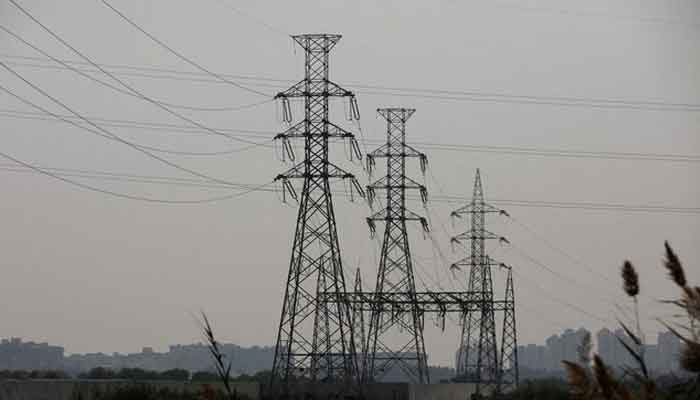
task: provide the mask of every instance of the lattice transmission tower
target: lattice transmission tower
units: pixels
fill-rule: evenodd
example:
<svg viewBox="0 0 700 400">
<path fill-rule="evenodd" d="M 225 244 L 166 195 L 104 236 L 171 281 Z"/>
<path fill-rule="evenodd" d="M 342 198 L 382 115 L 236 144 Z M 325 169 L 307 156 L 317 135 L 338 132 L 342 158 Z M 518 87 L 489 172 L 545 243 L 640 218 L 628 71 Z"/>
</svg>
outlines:
<svg viewBox="0 0 700 400">
<path fill-rule="evenodd" d="M 515 298 L 512 271 L 512 267 L 508 266 L 504 266 L 507 270 L 506 286 L 504 299 L 505 303 L 503 321 L 499 372 L 498 385 L 499 383 L 498 392 L 505 392 L 515 388 L 519 382 L 519 370 L 517 346 L 518 346 L 517 337 L 515 309 Z"/>
<path fill-rule="evenodd" d="M 409 376 L 413 382 L 427 383 L 429 379 L 423 334 L 424 316 L 416 305 L 416 289 L 411 255 L 407 231 L 407 221 L 418 221 L 427 232 L 428 227 L 426 219 L 406 208 L 406 191 L 411 190 L 418 190 L 424 202 L 428 198 L 425 186 L 406 176 L 406 158 L 418 158 L 423 171 L 427 161 L 426 155 L 406 144 L 405 135 L 405 123 L 414 113 L 415 109 L 397 108 L 386 108 L 376 110 L 387 122 L 387 134 L 386 143 L 366 156 L 370 174 L 377 158 L 386 158 L 386 175 L 367 187 L 370 204 L 375 197 L 375 192 L 380 190 L 385 193 L 385 208 L 366 218 L 373 236 L 376 229 L 375 223 L 380 221 L 385 223 L 381 254 L 376 283 L 375 295 L 377 299 L 382 298 L 384 294 L 404 294 L 413 304 L 408 313 L 387 312 L 382 306 L 372 309 L 369 324 L 366 362 L 363 367 L 364 379 L 370 381 L 377 380 L 394 368 L 398 368 Z"/>
<path fill-rule="evenodd" d="M 366 362 L 365 359 L 367 355 L 366 344 L 367 346 L 366 335 L 365 313 L 361 303 L 351 303 L 351 305 L 353 312 L 352 322 L 355 336 L 356 349 L 358 356 L 357 364 L 360 369 L 364 366 Z M 354 293 L 356 295 L 363 293 L 363 287 L 360 268 L 358 267 L 355 274 Z M 357 372 L 361 379 L 361 370 Z"/>
<path fill-rule="evenodd" d="M 272 386 L 284 385 L 297 378 L 328 382 L 349 382 L 357 376 L 358 370 L 352 322 L 352 311 L 346 302 L 325 302 L 320 300 L 323 294 L 333 293 L 340 295 L 346 291 L 329 179 L 348 179 L 359 192 L 364 195 L 354 176 L 329 161 L 329 140 L 336 138 L 350 139 L 354 149 L 359 149 L 352 134 L 329 121 L 329 98 L 344 97 L 350 100 L 352 115 L 359 119 L 359 114 L 353 93 L 342 88 L 329 80 L 329 51 L 340 41 L 341 35 L 319 34 L 306 34 L 291 37 L 305 51 L 305 78 L 287 90 L 275 96 L 282 101 L 284 120 L 291 123 L 292 117 L 288 99 L 303 98 L 304 119 L 275 138 L 283 141 L 285 151 L 294 159 L 292 148 L 288 143 L 290 139 L 301 139 L 304 144 L 304 159 L 275 179 L 282 181 L 285 193 L 288 189 L 299 202 L 299 206 L 291 258 L 279 325 L 271 382 Z M 303 179 L 301 195 L 297 197 L 289 179 Z"/>
<path fill-rule="evenodd" d="M 474 304 L 462 317 L 462 332 L 457 364 L 457 376 L 459 380 L 476 384 L 476 393 L 498 391 L 500 387 L 499 382 L 501 376 L 496 334 L 492 267 L 502 265 L 494 260 L 487 254 L 485 244 L 487 240 L 507 240 L 486 230 L 486 213 L 504 213 L 504 211 L 485 203 L 480 173 L 477 168 L 471 203 L 451 213 L 454 217 L 470 216 L 470 230 L 452 238 L 453 242 L 469 243 L 467 257 L 452 265 L 456 268 L 469 267 L 468 291 L 473 294 Z"/>
</svg>

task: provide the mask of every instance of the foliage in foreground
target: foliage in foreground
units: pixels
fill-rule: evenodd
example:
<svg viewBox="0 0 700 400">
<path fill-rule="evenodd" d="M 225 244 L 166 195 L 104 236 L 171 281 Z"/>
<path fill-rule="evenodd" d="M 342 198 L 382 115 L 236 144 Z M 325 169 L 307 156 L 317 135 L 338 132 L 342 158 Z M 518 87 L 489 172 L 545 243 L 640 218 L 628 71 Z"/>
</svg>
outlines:
<svg viewBox="0 0 700 400">
<path fill-rule="evenodd" d="M 63 371 L 57 370 L 0 370 L 0 380 L 6 379 L 17 380 L 44 379 L 70 379 L 70 375 Z"/>
<path fill-rule="evenodd" d="M 98 400 L 226 400 L 230 397 L 222 391 L 216 389 L 209 385 L 204 384 L 196 392 L 184 391 L 183 392 L 164 388 L 157 388 L 151 385 L 145 384 L 134 384 L 122 387 L 98 397 Z M 238 395 L 233 399 L 238 400 L 249 400 L 249 396 Z"/>
<path fill-rule="evenodd" d="M 626 368 L 624 378 L 617 377 L 600 356 L 595 355 L 590 363 L 590 357 L 582 354 L 580 363 L 563 362 L 567 372 L 571 395 L 574 399 L 591 400 L 649 400 L 682 399 L 695 400 L 700 399 L 700 287 L 688 285 L 682 263 L 670 246 L 666 241 L 665 246 L 665 258 L 663 264 L 673 282 L 679 287 L 681 294 L 679 299 L 665 302 L 680 308 L 683 322 L 662 322 L 672 332 L 681 339 L 684 344 L 680 357 L 680 367 L 690 375 L 685 381 L 660 390 L 656 381 L 651 377 L 644 360 L 644 342 L 641 330 L 637 297 L 641 291 L 637 272 L 631 262 L 625 261 L 621 271 L 624 292 L 634 301 L 636 327 L 629 327 L 621 323 L 629 341 L 619 338 L 621 344 L 637 363 L 636 368 Z"/>
</svg>

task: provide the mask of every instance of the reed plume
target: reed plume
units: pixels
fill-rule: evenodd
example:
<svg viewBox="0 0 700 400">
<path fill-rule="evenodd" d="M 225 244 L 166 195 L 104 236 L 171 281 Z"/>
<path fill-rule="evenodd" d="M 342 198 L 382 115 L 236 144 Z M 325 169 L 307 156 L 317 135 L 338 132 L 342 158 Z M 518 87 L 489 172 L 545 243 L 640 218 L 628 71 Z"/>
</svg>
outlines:
<svg viewBox="0 0 700 400">
<path fill-rule="evenodd" d="M 665 250 L 665 256 L 664 265 L 668 271 L 671 278 L 679 287 L 684 288 L 686 287 L 687 283 L 682 265 L 679 259 L 667 241 L 664 242 Z"/>
<path fill-rule="evenodd" d="M 571 391 L 572 397 L 579 399 L 588 399 L 593 395 L 594 387 L 593 383 L 590 378 L 588 373 L 585 368 L 576 363 L 568 361 L 562 361 L 566 371 Z"/>
<path fill-rule="evenodd" d="M 623 280 L 623 287 L 628 296 L 633 297 L 637 296 L 640 290 L 639 281 L 638 275 L 634 267 L 630 261 L 625 261 L 622 268 L 621 273 Z"/>
</svg>

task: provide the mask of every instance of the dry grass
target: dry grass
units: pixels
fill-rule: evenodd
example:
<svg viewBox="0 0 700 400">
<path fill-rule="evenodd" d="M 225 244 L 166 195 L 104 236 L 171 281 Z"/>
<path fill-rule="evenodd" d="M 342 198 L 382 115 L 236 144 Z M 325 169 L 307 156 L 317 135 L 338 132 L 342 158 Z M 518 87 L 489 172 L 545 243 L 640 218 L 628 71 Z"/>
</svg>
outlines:
<svg viewBox="0 0 700 400">
<path fill-rule="evenodd" d="M 624 381 L 618 379 L 598 355 L 594 356 L 590 374 L 584 357 L 581 364 L 564 361 L 572 396 L 577 399 L 592 400 L 655 400 L 660 397 L 655 383 L 648 370 L 644 360 L 644 343 L 640 322 L 637 298 L 640 292 L 640 288 L 638 275 L 632 263 L 625 260 L 621 269 L 624 292 L 634 300 L 636 322 L 635 331 L 621 323 L 627 337 L 631 342 L 619 338 L 622 345 L 637 363 L 636 368 L 627 368 L 626 374 L 629 378 Z M 683 309 L 683 321 L 674 323 L 675 329 L 667 322 L 663 322 L 684 344 L 679 362 L 682 368 L 689 373 L 696 374 L 695 385 L 700 385 L 700 286 L 689 287 L 681 261 L 667 241 L 665 245 L 665 256 L 663 263 L 671 279 L 679 288 L 681 293 L 679 299 L 667 302 Z M 697 388 L 688 388 L 688 396 L 697 396 Z"/>
<path fill-rule="evenodd" d="M 238 397 L 236 389 L 231 387 L 231 361 L 227 364 L 225 360 L 226 355 L 222 353 L 220 346 L 214 335 L 211 325 L 205 313 L 202 311 L 202 319 L 201 323 L 204 335 L 207 341 L 207 344 L 211 354 L 215 362 L 215 366 L 220 380 L 224 386 L 228 399 L 232 400 L 236 400 Z"/>
</svg>

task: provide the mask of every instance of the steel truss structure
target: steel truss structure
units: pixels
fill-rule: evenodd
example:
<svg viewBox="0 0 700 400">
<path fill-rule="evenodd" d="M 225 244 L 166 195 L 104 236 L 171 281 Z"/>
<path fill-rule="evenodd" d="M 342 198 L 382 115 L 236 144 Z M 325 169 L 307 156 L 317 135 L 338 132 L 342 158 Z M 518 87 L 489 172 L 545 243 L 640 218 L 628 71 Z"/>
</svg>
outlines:
<svg viewBox="0 0 700 400">
<path fill-rule="evenodd" d="M 418 190 L 424 202 L 428 199 L 425 186 L 406 176 L 406 159 L 417 158 L 424 170 L 427 156 L 406 144 L 406 122 L 414 113 L 416 109 L 400 108 L 384 108 L 376 110 L 387 122 L 386 143 L 366 156 L 370 175 L 378 158 L 386 158 L 386 175 L 366 187 L 371 206 L 377 191 L 385 192 L 385 207 L 366 219 L 373 236 L 376 230 L 375 222 L 383 222 L 385 226 L 376 282 L 375 295 L 379 300 L 385 294 L 406 296 L 414 306 L 399 317 L 379 306 L 371 310 L 368 331 L 367 353 L 363 369 L 364 381 L 376 381 L 396 367 L 401 369 L 414 383 L 429 383 L 427 360 L 423 335 L 424 317 L 417 305 L 415 280 L 406 223 L 415 220 L 427 231 L 428 227 L 426 219 L 406 208 L 406 191 Z"/>
<path fill-rule="evenodd" d="M 349 98 L 352 115 L 359 119 L 354 94 L 329 80 L 329 51 L 340 41 L 341 35 L 317 34 L 306 34 L 291 37 L 305 52 L 305 78 L 287 90 L 275 96 L 282 101 L 284 121 L 292 122 L 290 99 L 298 98 L 303 100 L 305 118 L 275 138 L 281 140 L 290 159 L 295 159 L 289 140 L 294 139 L 304 140 L 304 159 L 275 179 L 283 182 L 283 188 L 299 201 L 298 214 L 273 363 L 271 386 L 284 388 L 292 381 L 351 382 L 358 375 L 358 369 L 351 310 L 345 302 L 321 302 L 318 293 L 346 293 L 345 285 L 329 179 L 347 179 L 363 195 L 363 191 L 353 176 L 329 161 L 329 141 L 334 138 L 349 139 L 359 155 L 359 149 L 352 134 L 329 121 L 329 99 L 333 97 Z M 303 179 L 301 195 L 297 196 L 289 179 Z"/>
<path fill-rule="evenodd" d="M 476 383 L 476 393 L 500 391 L 506 386 L 517 385 L 517 346 L 515 322 L 514 296 L 511 271 L 509 267 L 492 259 L 486 252 L 485 241 L 490 240 L 508 241 L 503 237 L 496 235 L 486 230 L 486 214 L 491 213 L 507 214 L 502 210 L 485 203 L 480 172 L 477 168 L 471 203 L 451 213 L 455 217 L 470 216 L 470 230 L 451 238 L 454 243 L 468 243 L 468 252 L 465 258 L 453 264 L 451 268 L 469 267 L 468 292 L 473 295 L 476 307 L 472 307 L 463 314 L 461 342 L 458 354 L 457 371 L 458 379 L 465 382 Z M 498 354 L 495 318 L 496 304 L 494 300 L 492 267 L 497 266 L 508 268 L 508 274 L 504 304 L 504 319 L 500 360 Z"/>
<path fill-rule="evenodd" d="M 386 176 L 367 187 L 371 200 L 380 189 L 386 193 L 385 208 L 366 219 L 373 234 L 378 220 L 386 223 L 375 292 L 364 292 L 358 269 L 353 292 L 346 289 L 330 186 L 330 179 L 348 180 L 359 195 L 364 196 L 364 192 L 353 175 L 329 161 L 329 142 L 334 139 L 348 139 L 354 156 L 361 157 L 354 135 L 329 121 L 329 99 L 336 97 L 349 99 L 349 117 L 360 119 L 354 94 L 329 80 L 329 53 L 340 39 L 340 35 L 308 34 L 291 37 L 305 52 L 305 78 L 275 97 L 281 101 L 284 121 L 291 124 L 288 129 L 274 138 L 282 142 L 284 154 L 293 162 L 296 158 L 290 140 L 303 140 L 304 155 L 301 161 L 274 179 L 282 182 L 284 196 L 288 193 L 299 202 L 298 213 L 273 362 L 270 394 L 287 394 L 291 383 L 327 382 L 344 383 L 348 393 L 363 390 L 352 383 L 375 379 L 393 364 L 399 365 L 417 382 L 429 382 L 423 333 L 425 313 L 436 313 L 444 321 L 447 313 L 459 313 L 463 322 L 458 372 L 463 380 L 477 383 L 477 394 L 488 387 L 497 392 L 518 384 L 514 289 L 511 268 L 495 262 L 486 254 L 484 242 L 490 239 L 506 240 L 485 230 L 485 213 L 502 212 L 484 202 L 480 174 L 477 170 L 472 203 L 452 213 L 456 216 L 471 215 L 471 230 L 452 238 L 456 242 L 470 242 L 471 253 L 451 267 L 470 267 L 469 286 L 467 292 L 416 291 L 406 227 L 406 221 L 418 221 L 427 232 L 428 226 L 424 218 L 406 209 L 406 190 L 418 190 L 424 202 L 427 198 L 426 188 L 406 176 L 406 158 L 417 157 L 424 170 L 427 157 L 405 143 L 405 124 L 415 109 L 391 108 L 377 110 L 387 120 L 387 143 L 367 156 L 370 170 L 377 158 L 387 158 Z M 505 298 L 494 300 L 492 270 L 495 264 L 508 269 Z M 304 109 L 304 120 L 292 125 L 291 99 L 302 99 Z M 394 347 L 385 342 L 386 335 L 397 328 L 403 329 L 405 345 Z M 504 314 L 500 356 L 496 344 L 495 315 L 497 311 Z M 291 179 L 302 179 L 302 190 L 298 197 Z M 365 333 L 364 312 L 371 317 Z"/>
</svg>

